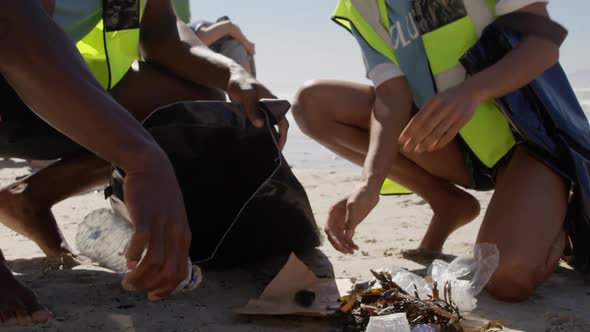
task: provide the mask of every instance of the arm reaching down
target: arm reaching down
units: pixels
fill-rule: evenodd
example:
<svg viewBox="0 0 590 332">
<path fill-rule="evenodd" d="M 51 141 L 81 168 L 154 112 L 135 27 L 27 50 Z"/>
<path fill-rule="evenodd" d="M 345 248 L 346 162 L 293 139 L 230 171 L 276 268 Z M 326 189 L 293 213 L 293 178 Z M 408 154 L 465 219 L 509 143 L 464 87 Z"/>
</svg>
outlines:
<svg viewBox="0 0 590 332">
<path fill-rule="evenodd" d="M 32 110 L 53 126 L 100 157 L 114 163 L 127 171 L 142 167 L 143 159 L 150 158 L 154 155 L 161 154 L 158 147 L 141 125 L 106 92 L 94 78 L 75 46 L 62 30 L 45 13 L 38 1 L 28 0 L 2 2 L 0 9 L 0 30 L 7 33 L 0 33 L 0 72 Z M 30 20 L 35 24 L 22 24 Z M 45 33 L 39 34 L 39 29 Z"/>
<path fill-rule="evenodd" d="M 412 120 L 403 132 L 399 139 L 404 151 L 420 153 L 426 151 L 434 151 L 447 145 L 458 133 L 472 117 L 478 105 L 486 101 L 503 96 L 524 86 L 532 80 L 557 63 L 559 58 L 559 46 L 553 42 L 535 35 L 525 34 L 520 44 L 496 64 L 471 77 L 458 86 L 438 94 L 430 100 Z M 523 8 L 519 12 L 535 14 L 548 17 L 545 3 L 536 3 Z"/>
<path fill-rule="evenodd" d="M 147 246 L 148 253 L 140 265 L 144 267 L 137 273 L 151 282 L 132 284 L 133 288 L 148 292 L 151 300 L 168 295 L 186 275 L 188 253 L 191 237 L 181 193 L 171 165 L 165 154 L 139 123 L 106 92 L 94 78 L 75 46 L 62 30 L 51 20 L 37 0 L 0 1 L 0 72 L 28 106 L 48 123 L 98 156 L 122 168 L 126 173 L 125 184 L 126 202 L 136 232 L 131 241 L 129 263 L 133 269 Z"/>
<path fill-rule="evenodd" d="M 399 147 L 394 143 L 401 132 L 409 120 L 413 104 L 412 93 L 405 77 L 398 77 L 385 82 L 376 88 L 375 107 L 371 118 L 370 137 L 370 143 L 368 153 L 363 170 L 363 182 L 374 192 L 378 193 L 389 172 L 395 158 L 399 151 Z"/>
<path fill-rule="evenodd" d="M 379 196 L 381 187 L 388 175 L 396 156 L 399 152 L 399 147 L 396 141 L 404 127 L 408 122 L 413 103 L 411 91 L 405 77 L 400 76 L 385 82 L 377 87 L 373 111 L 371 116 L 369 149 L 363 168 L 362 180 L 355 190 L 341 203 L 347 206 L 338 207 L 338 203 L 330 214 L 326 230 L 330 241 L 336 249 L 344 253 L 350 254 L 359 249 L 353 239 L 356 227 L 366 218 L 379 202 Z M 342 209 L 345 213 L 336 213 L 335 209 Z"/>
<path fill-rule="evenodd" d="M 175 74 L 197 84 L 220 89 L 227 92 L 231 100 L 242 104 L 252 124 L 259 128 L 264 125 L 264 121 L 257 107 L 257 103 L 260 99 L 276 97 L 242 67 L 234 61 L 212 51 L 200 41 L 189 27 L 177 19 L 168 0 L 148 0 L 142 24 L 141 43 L 144 56 L 147 61 L 160 65 Z M 287 133 L 284 129 L 289 127 L 283 124 L 278 128 L 283 128 L 280 133 L 281 146 L 285 144 Z"/>
</svg>

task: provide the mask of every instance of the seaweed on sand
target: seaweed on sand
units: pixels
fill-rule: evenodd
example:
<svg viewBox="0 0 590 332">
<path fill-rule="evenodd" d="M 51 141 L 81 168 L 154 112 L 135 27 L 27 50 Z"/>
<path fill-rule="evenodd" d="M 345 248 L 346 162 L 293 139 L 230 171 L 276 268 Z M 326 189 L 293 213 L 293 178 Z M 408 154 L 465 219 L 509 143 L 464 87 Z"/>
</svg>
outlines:
<svg viewBox="0 0 590 332">
<path fill-rule="evenodd" d="M 442 298 L 437 284 L 434 283 L 432 295 L 421 299 L 416 288 L 413 294 L 409 294 L 393 281 L 390 273 L 371 271 L 376 280 L 361 284 L 357 284 L 350 294 L 341 298 L 340 312 L 344 317 L 344 331 L 350 332 L 365 331 L 371 317 L 388 315 L 396 313 L 405 313 L 411 326 L 424 324 L 437 326 L 441 332 L 473 332 L 503 329 L 502 323 L 498 321 L 493 321 L 476 330 L 470 330 L 463 327 L 463 319 L 457 306 L 452 299 L 452 290 L 450 284 L 445 284 L 442 290 Z"/>
</svg>

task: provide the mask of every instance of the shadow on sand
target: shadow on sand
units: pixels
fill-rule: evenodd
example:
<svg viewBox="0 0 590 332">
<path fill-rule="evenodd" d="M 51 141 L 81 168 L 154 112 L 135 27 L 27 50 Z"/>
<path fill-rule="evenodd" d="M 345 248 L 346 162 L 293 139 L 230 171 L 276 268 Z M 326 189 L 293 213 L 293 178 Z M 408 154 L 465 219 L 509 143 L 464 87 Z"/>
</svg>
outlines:
<svg viewBox="0 0 590 332">
<path fill-rule="evenodd" d="M 28 167 L 29 165 L 28 161 L 17 159 L 6 159 L 2 158 L 1 160 L 0 158 L 0 169 L 7 168 L 19 168 Z"/>
<path fill-rule="evenodd" d="M 55 314 L 55 319 L 48 323 L 37 327 L 7 329 L 6 331 L 44 331 L 59 331 L 63 332 L 76 331 L 173 331 L 180 332 L 213 331 L 324 331 L 336 330 L 333 321 L 329 319 L 288 318 L 284 317 L 240 317 L 232 311 L 246 304 L 249 299 L 257 297 L 282 267 L 287 257 L 246 266 L 220 270 L 204 270 L 205 280 L 202 286 L 194 292 L 178 295 L 158 303 L 147 302 L 143 294 L 130 293 L 123 290 L 120 285 L 120 276 L 91 267 L 81 266 L 74 269 L 45 273 L 39 273 L 45 259 L 15 260 L 9 262 L 14 272 L 19 273 L 18 278 L 36 292 L 41 300 Z M 334 276 L 332 265 L 324 254 L 318 250 L 299 257 L 319 276 Z"/>
</svg>

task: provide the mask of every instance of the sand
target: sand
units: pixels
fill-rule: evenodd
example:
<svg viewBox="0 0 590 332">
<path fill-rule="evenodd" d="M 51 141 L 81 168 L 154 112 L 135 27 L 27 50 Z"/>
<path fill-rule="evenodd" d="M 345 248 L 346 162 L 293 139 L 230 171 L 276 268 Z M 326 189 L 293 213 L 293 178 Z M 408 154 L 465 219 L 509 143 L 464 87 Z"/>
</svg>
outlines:
<svg viewBox="0 0 590 332">
<path fill-rule="evenodd" d="M 6 329 L 6 331 L 173 331 L 181 332 L 241 331 L 338 331 L 338 325 L 326 319 L 238 317 L 232 309 L 244 305 L 249 299 L 258 296 L 283 263 L 282 259 L 261 264 L 222 271 L 205 271 L 206 280 L 201 288 L 193 293 L 181 295 L 159 303 L 148 303 L 143 295 L 124 292 L 119 285 L 119 276 L 93 266 L 80 266 L 76 269 L 42 273 L 43 254 L 33 243 L 0 225 L 0 245 L 19 278 L 35 290 L 41 299 L 55 313 L 55 319 L 46 324 L 35 327 Z M 417 196 L 384 197 L 379 206 L 359 228 L 357 238 L 363 251 L 354 256 L 344 256 L 338 253 L 327 243 L 314 253 L 304 259 L 318 275 L 334 275 L 341 277 L 368 278 L 369 270 L 395 265 L 419 271 L 426 267 L 401 258 L 400 251 L 417 245 L 428 224 L 431 215 L 427 205 Z M 590 331 L 590 288 L 574 271 L 561 266 L 553 277 L 526 302 L 518 304 L 509 304 L 498 302 L 483 294 L 480 298 L 478 309 L 468 316 L 475 321 L 502 319 L 512 331 Z M 340 167 L 320 167 L 313 171 L 301 167 L 306 162 L 298 155 L 299 165 L 296 172 L 308 191 L 318 223 L 323 227 L 330 204 L 354 187 L 358 172 L 352 169 L 344 170 Z M 67 240 L 73 245 L 77 225 L 87 213 L 108 205 L 100 192 L 91 192 L 68 200 L 56 206 L 54 212 Z M 473 245 L 481 218 L 452 235 L 445 248 L 445 252 L 454 255 L 467 253 Z M 20 175 L 27 174 L 29 170 L 23 162 L 11 160 L 0 161 L 0 182 L 4 186 Z M 477 193 L 485 208 L 491 197 L 491 193 Z"/>
</svg>

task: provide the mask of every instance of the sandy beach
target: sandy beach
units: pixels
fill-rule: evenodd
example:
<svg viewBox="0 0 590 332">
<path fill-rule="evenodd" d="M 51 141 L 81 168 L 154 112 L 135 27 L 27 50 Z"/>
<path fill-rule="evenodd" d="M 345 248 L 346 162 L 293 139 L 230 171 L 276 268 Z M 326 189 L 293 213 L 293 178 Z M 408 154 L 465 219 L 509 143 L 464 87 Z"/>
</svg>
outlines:
<svg viewBox="0 0 590 332">
<path fill-rule="evenodd" d="M 328 319 L 239 317 L 233 310 L 259 294 L 278 271 L 284 259 L 229 270 L 205 271 L 205 281 L 202 287 L 193 293 L 180 295 L 159 303 L 147 303 L 143 295 L 124 292 L 119 285 L 119 277 L 103 269 L 89 265 L 79 266 L 71 270 L 43 272 L 44 261 L 42 252 L 31 242 L 0 225 L 0 243 L 7 259 L 20 279 L 35 290 L 43 302 L 53 311 L 55 318 L 49 323 L 35 327 L 6 329 L 11 331 L 168 331 L 184 332 L 237 331 L 338 331 L 338 324 Z M 398 266 L 415 271 L 424 271 L 425 266 L 403 259 L 400 251 L 416 247 L 425 231 L 431 216 L 428 206 L 418 196 L 386 197 L 359 229 L 357 238 L 362 250 L 356 256 L 345 256 L 338 253 L 327 243 L 314 253 L 302 259 L 319 275 L 368 279 L 370 269 Z M 590 284 L 569 268 L 562 266 L 549 281 L 526 302 L 518 304 L 508 304 L 495 301 L 485 294 L 481 295 L 477 310 L 467 316 L 475 323 L 491 320 L 503 320 L 511 331 L 590 331 Z M 294 128 L 285 153 L 296 173 L 308 191 L 319 226 L 323 228 L 329 207 L 339 197 L 353 188 L 360 172 L 357 168 L 334 157 L 324 149 L 314 144 Z M 108 206 L 101 192 L 96 191 L 67 200 L 54 207 L 55 215 L 68 241 L 73 245 L 77 226 L 84 216 L 94 210 Z M 482 217 L 455 233 L 446 244 L 445 253 L 453 255 L 465 254 L 472 249 Z M 0 182 L 5 185 L 30 171 L 24 162 L 16 160 L 1 160 Z M 492 193 L 475 193 L 485 208 Z"/>
</svg>

